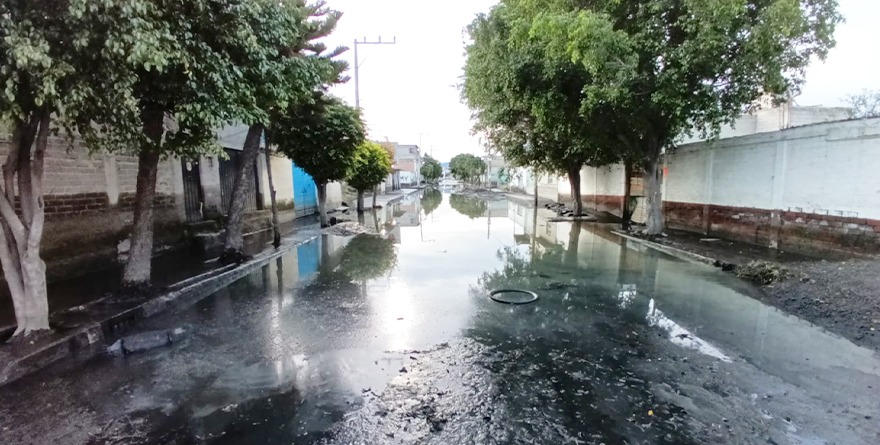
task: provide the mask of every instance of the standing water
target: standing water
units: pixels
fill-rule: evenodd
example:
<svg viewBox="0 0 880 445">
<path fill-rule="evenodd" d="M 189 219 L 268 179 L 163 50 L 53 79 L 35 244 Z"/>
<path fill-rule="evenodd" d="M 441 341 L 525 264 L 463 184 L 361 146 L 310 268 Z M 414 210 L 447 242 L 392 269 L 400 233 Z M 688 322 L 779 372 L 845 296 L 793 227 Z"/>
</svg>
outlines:
<svg viewBox="0 0 880 445">
<path fill-rule="evenodd" d="M 424 191 L 363 220 L 385 236 L 323 237 L 303 245 L 246 278 L 180 312 L 140 323 L 138 330 L 182 328 L 188 334 L 172 348 L 124 357 L 102 356 L 76 368 L 47 370 L 0 390 L 0 443 L 64 443 L 527 444 L 690 444 L 880 444 L 880 359 L 876 354 L 746 296 L 755 289 L 713 268 L 679 260 L 617 237 L 606 226 L 547 222 L 555 214 L 508 201 Z M 541 298 L 531 305 L 513 306 L 493 302 L 487 295 L 498 288 L 535 291 Z"/>
</svg>

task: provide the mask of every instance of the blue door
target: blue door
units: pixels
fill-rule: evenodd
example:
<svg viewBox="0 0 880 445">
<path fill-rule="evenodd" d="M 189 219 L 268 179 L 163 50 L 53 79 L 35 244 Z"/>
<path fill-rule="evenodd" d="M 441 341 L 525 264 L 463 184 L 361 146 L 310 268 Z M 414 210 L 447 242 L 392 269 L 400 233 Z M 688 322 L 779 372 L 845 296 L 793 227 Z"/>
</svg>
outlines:
<svg viewBox="0 0 880 445">
<path fill-rule="evenodd" d="M 317 201 L 317 189 L 313 178 L 302 169 L 293 164 L 293 179 L 294 201 L 295 209 L 297 216 L 304 216 L 314 214 L 318 212 Z"/>
</svg>

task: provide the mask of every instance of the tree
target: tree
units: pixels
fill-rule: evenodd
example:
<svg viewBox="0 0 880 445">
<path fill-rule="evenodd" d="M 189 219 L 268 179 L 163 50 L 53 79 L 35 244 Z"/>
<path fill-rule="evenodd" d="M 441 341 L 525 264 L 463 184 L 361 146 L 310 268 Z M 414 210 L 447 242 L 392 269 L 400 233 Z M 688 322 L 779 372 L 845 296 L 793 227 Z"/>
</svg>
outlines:
<svg viewBox="0 0 880 445">
<path fill-rule="evenodd" d="M 345 179 L 354 162 L 357 149 L 365 140 L 365 128 L 361 118 L 360 111 L 346 104 L 340 99 L 320 91 L 315 93 L 312 102 L 305 104 L 296 104 L 278 113 L 272 121 L 272 134 L 280 152 L 291 159 L 314 179 L 318 188 L 319 209 L 322 227 L 328 226 L 326 211 L 326 185 L 330 182 Z"/>
<path fill-rule="evenodd" d="M 95 109 L 91 115 L 103 143 L 107 148 L 132 152 L 138 156 L 138 171 L 130 252 L 123 270 L 123 284 L 127 287 L 142 287 L 150 284 L 153 243 L 153 208 L 158 164 L 161 159 L 171 156 L 193 158 L 220 151 L 214 130 L 227 122 L 245 120 L 254 110 L 249 98 L 253 91 L 245 80 L 253 52 L 259 51 L 261 17 L 265 17 L 268 0 L 169 0 L 158 3 L 145 0 L 131 0 L 135 6 L 127 4 L 120 9 L 144 10 L 141 26 L 154 31 L 159 37 L 148 42 L 154 59 L 132 74 L 135 83 L 132 101 L 120 104 L 125 114 L 104 108 Z"/>
<path fill-rule="evenodd" d="M 241 262 L 245 257 L 243 250 L 243 219 L 247 198 L 254 186 L 252 173 L 272 110 L 288 108 L 288 104 L 310 100 L 312 92 L 336 78 L 337 74 L 331 59 L 346 49 L 339 48 L 328 56 L 322 56 L 323 46 L 312 42 L 329 34 L 335 27 L 341 13 L 324 8 L 322 3 L 312 6 L 305 6 L 299 2 L 280 2 L 257 0 L 256 12 L 250 17 L 257 39 L 252 45 L 241 68 L 244 78 L 241 95 L 242 118 L 249 126 L 242 152 L 242 159 L 235 173 L 231 202 L 228 210 L 224 251 L 221 258 L 223 262 Z M 280 237 L 277 228 L 277 211 L 273 200 L 272 208 L 275 239 Z"/>
<path fill-rule="evenodd" d="M 392 161 L 388 152 L 380 144 L 370 141 L 366 141 L 358 147 L 351 169 L 349 171 L 346 179 L 349 185 L 357 190 L 357 213 L 364 213 L 363 195 L 365 191 L 373 189 L 386 179 L 392 170 Z M 376 205 L 375 200 L 377 193 L 373 192 L 373 208 Z"/>
<path fill-rule="evenodd" d="M 603 127 L 605 115 L 585 115 L 581 113 L 581 86 L 591 78 L 585 69 L 567 60 L 548 57 L 546 46 L 539 42 L 514 40 L 514 33 L 517 18 L 511 6 L 503 4 L 496 7 L 487 15 L 479 15 L 468 28 L 472 42 L 468 46 L 462 95 L 464 100 L 474 112 L 475 130 L 485 135 L 493 149 L 502 152 L 507 160 L 520 167 L 530 167 L 543 172 L 565 174 L 569 178 L 576 214 L 582 214 L 580 190 L 580 171 L 584 165 L 601 165 L 617 161 L 616 156 L 608 151 L 597 129 Z"/>
<path fill-rule="evenodd" d="M 783 97 L 795 94 L 803 82 L 804 70 L 812 58 L 823 59 L 834 44 L 833 31 L 841 20 L 835 0 L 816 0 L 805 2 L 786 0 L 698 1 L 678 0 L 507 0 L 514 18 L 513 41 L 523 45 L 542 44 L 549 58 L 573 62 L 583 67 L 590 76 L 581 86 L 581 114 L 595 116 L 607 109 L 616 123 L 607 127 L 621 130 L 615 149 L 635 157 L 645 173 L 648 214 L 648 234 L 655 235 L 663 231 L 661 153 L 671 148 L 675 139 L 695 128 L 705 135 L 717 135 L 722 125 L 753 109 L 758 99 L 767 94 Z"/>
<path fill-rule="evenodd" d="M 478 182 L 481 175 L 485 174 L 486 168 L 486 163 L 479 158 L 470 154 L 459 154 L 450 160 L 450 170 L 453 176 L 459 180 L 470 184 L 474 184 Z"/>
<path fill-rule="evenodd" d="M 90 148 L 98 150 L 90 110 L 100 110 L 119 119 L 132 107 L 133 73 L 136 69 L 163 63 L 153 48 L 161 37 L 161 31 L 144 23 L 147 6 L 134 0 L 126 9 L 107 2 L 63 1 L 28 2 L 4 0 L 0 4 L 0 124 L 11 129 L 10 146 L 3 169 L 3 181 L 0 195 L 0 262 L 13 302 L 17 326 L 12 338 L 18 339 L 35 332 L 49 329 L 49 312 L 45 264 L 39 255 L 45 220 L 43 193 L 44 160 L 50 136 L 63 129 L 69 136 L 78 133 L 90 141 Z"/>
<path fill-rule="evenodd" d="M 880 117 L 880 91 L 863 90 L 860 94 L 852 95 L 847 96 L 845 100 L 851 108 L 850 117 L 854 119 L 864 119 L 876 117 Z"/>
<path fill-rule="evenodd" d="M 425 155 L 423 159 L 423 164 L 420 170 L 421 176 L 429 183 L 433 183 L 437 181 L 443 174 L 443 170 L 441 164 L 436 160 L 429 155 Z"/>
</svg>

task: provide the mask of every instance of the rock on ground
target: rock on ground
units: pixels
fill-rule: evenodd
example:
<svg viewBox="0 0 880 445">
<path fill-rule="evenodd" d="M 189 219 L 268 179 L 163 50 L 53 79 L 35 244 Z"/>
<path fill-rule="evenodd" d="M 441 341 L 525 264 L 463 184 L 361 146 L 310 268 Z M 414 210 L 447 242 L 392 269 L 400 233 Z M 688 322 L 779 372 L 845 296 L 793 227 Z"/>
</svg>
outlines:
<svg viewBox="0 0 880 445">
<path fill-rule="evenodd" d="M 324 229 L 324 233 L 339 236 L 353 236 L 361 234 L 375 234 L 374 230 L 368 227 L 352 221 L 345 222 L 342 222 L 336 225 Z"/>
</svg>

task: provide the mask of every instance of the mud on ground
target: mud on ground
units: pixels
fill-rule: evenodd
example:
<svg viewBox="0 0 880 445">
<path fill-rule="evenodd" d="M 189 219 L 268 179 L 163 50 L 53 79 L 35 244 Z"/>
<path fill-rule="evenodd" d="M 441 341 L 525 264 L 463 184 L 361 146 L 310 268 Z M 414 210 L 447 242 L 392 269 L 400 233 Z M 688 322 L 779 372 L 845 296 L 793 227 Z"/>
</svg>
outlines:
<svg viewBox="0 0 880 445">
<path fill-rule="evenodd" d="M 822 261 L 802 262 L 785 264 L 792 275 L 787 280 L 762 287 L 757 296 L 763 301 L 849 339 L 856 344 L 880 351 L 880 277 L 880 260 L 852 260 L 848 261 Z"/>
</svg>

